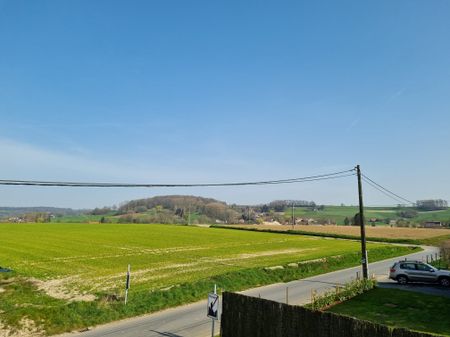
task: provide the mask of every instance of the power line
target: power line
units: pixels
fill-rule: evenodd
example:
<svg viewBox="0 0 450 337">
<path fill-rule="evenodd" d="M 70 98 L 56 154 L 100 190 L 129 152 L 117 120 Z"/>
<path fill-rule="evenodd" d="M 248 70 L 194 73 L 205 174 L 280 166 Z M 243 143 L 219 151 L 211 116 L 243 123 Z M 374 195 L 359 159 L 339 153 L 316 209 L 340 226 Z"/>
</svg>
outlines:
<svg viewBox="0 0 450 337">
<path fill-rule="evenodd" d="M 393 200 L 394 200 L 398 203 L 402 204 L 405 202 L 402 200 L 397 198 L 386 192 L 372 183 L 368 180 L 363 177 L 364 182 L 365 182 L 375 189 L 382 193 Z"/>
<path fill-rule="evenodd" d="M 277 180 L 258 181 L 250 182 L 238 182 L 216 183 L 203 183 L 181 184 L 160 184 L 148 183 L 140 184 L 118 183 L 102 183 L 72 182 L 50 181 L 20 180 L 0 180 L 0 185 L 27 186 L 58 187 L 96 187 L 105 188 L 109 187 L 128 188 L 159 188 L 163 187 L 167 188 L 180 187 L 216 187 L 239 186 L 260 185 L 283 184 L 299 183 L 303 182 L 342 178 L 355 175 L 354 169 L 319 175 Z"/>
<path fill-rule="evenodd" d="M 412 204 L 414 205 L 415 203 L 393 192 L 379 184 L 374 181 L 365 175 L 363 173 L 362 177 L 363 175 L 364 180 L 368 183 L 373 187 L 380 191 L 384 191 L 383 193 L 389 196 L 393 199 L 405 201 L 410 204 Z"/>
</svg>

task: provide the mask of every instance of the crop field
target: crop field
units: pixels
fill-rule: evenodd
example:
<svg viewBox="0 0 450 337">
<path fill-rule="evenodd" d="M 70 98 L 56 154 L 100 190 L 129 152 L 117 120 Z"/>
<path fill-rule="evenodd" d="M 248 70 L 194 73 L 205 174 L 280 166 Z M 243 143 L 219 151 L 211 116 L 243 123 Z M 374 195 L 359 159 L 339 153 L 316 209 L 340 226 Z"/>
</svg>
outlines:
<svg viewBox="0 0 450 337">
<path fill-rule="evenodd" d="M 240 290 L 258 285 L 287 281 L 359 264 L 359 243 L 352 241 L 284 234 L 255 232 L 186 226 L 137 224 L 67 224 L 53 223 L 31 224 L 0 224 L 0 266 L 15 270 L 10 275 L 0 272 L 0 335 L 29 326 L 29 321 L 36 322 L 36 329 L 42 334 L 53 334 L 158 310 L 203 298 L 215 283 L 228 290 Z M 410 247 L 391 247 L 381 244 L 368 244 L 369 253 L 375 260 L 412 252 Z M 126 269 L 131 264 L 131 288 L 129 304 L 125 307 L 123 303 Z M 303 268 L 266 271 L 262 267 L 281 265 L 310 260 Z"/>
<path fill-rule="evenodd" d="M 148 288 L 160 288 L 238 269 L 258 266 L 262 267 L 341 254 L 359 249 L 358 243 L 334 240 L 332 243 L 328 240 L 307 237 L 261 233 L 243 232 L 195 227 L 162 225 L 116 224 L 0 224 L 0 262 L 2 266 L 10 268 L 23 275 L 41 280 L 54 287 L 64 288 L 93 293 L 122 286 L 127 265 L 131 263 L 134 286 L 144 286 Z"/>
<path fill-rule="evenodd" d="M 426 239 L 445 236 L 450 236 L 450 229 L 412 228 L 390 227 L 384 226 L 376 227 L 366 226 L 366 233 L 367 237 L 401 239 Z M 340 234 L 356 236 L 360 236 L 360 228 L 357 226 L 323 225 L 295 225 L 294 230 L 305 231 L 315 233 Z M 279 231 L 288 231 L 294 228 L 290 225 L 240 225 L 236 227 L 263 229 L 267 229 Z"/>
</svg>

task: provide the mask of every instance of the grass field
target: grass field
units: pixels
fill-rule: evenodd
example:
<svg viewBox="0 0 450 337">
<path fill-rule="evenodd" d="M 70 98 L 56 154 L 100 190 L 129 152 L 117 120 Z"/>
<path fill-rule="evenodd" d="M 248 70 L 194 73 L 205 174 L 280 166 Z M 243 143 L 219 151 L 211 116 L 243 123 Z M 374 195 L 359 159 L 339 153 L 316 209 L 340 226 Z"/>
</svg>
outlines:
<svg viewBox="0 0 450 337">
<path fill-rule="evenodd" d="M 359 242 L 292 235 L 168 225 L 117 224 L 51 224 L 0 224 L 0 265 L 14 270 L 12 276 L 0 275 L 0 333 L 2 324 L 11 327 L 20 327 L 24 325 L 21 321 L 24 316 L 39 324 L 47 334 L 51 334 L 153 311 L 203 298 L 214 283 L 228 290 L 239 290 L 253 286 L 295 279 L 355 265 L 359 262 Z M 381 244 L 368 244 L 369 254 L 375 260 L 411 252 L 407 247 L 387 247 Z M 335 257 L 330 260 L 305 265 L 301 268 L 266 272 L 262 267 L 312 260 L 324 257 Z M 120 299 L 123 295 L 126 268 L 129 263 L 132 267 L 130 303 L 125 307 Z"/>
<path fill-rule="evenodd" d="M 377 288 L 330 308 L 329 311 L 395 327 L 401 327 L 424 332 L 428 332 L 450 336 L 450 298 L 393 289 L 385 289 Z"/>
<path fill-rule="evenodd" d="M 360 211 L 357 206 L 325 206 L 324 210 L 318 211 L 314 211 L 306 207 L 298 207 L 293 210 L 296 217 L 316 219 L 320 221 L 325 221 L 328 219 L 336 221 L 337 224 L 344 224 L 345 217 L 352 218 Z M 397 220 L 402 218 L 397 213 L 398 209 L 394 207 L 365 207 L 364 211 L 366 219 L 375 218 Z M 407 220 L 419 224 L 426 221 L 450 221 L 450 209 L 445 210 L 421 212 L 418 212 L 417 216 Z M 292 214 L 291 209 L 286 209 L 285 214 L 286 217 L 290 218 Z"/>
<path fill-rule="evenodd" d="M 83 214 L 79 214 L 81 215 L 66 215 L 58 217 L 53 218 L 50 222 L 61 223 L 84 223 L 95 222 L 99 222 L 100 220 L 103 216 L 101 215 Z"/>
<path fill-rule="evenodd" d="M 122 286 L 125 271 L 128 264 L 132 264 L 134 286 L 144 286 L 148 288 L 160 288 L 238 269 L 260 266 L 267 266 L 336 255 L 359 250 L 358 242 L 332 241 L 308 237 L 246 232 L 238 232 L 205 228 L 181 226 L 125 224 L 0 224 L 0 257 L 1 265 L 14 269 L 18 274 L 46 281 L 58 279 L 58 286 L 77 287 L 84 291 L 95 292 Z"/>
</svg>

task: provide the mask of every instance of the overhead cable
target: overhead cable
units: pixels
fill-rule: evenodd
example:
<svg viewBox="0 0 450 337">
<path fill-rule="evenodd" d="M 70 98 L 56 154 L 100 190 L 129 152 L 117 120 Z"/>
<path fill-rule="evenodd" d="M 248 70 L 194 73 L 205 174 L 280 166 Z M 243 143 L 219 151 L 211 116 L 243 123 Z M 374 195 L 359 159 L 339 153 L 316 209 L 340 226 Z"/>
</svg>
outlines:
<svg viewBox="0 0 450 337">
<path fill-rule="evenodd" d="M 395 201 L 400 204 L 404 204 L 404 201 L 395 197 L 392 195 L 386 192 L 372 183 L 368 180 L 363 177 L 364 182 L 365 182 L 372 187 L 385 195 Z"/>
<path fill-rule="evenodd" d="M 374 181 L 368 177 L 366 175 L 362 174 L 364 180 L 368 183 L 373 187 L 375 188 L 394 199 L 398 200 L 397 201 L 401 200 L 409 204 L 410 204 L 414 205 L 415 203 L 393 192 L 379 184 Z"/>
<path fill-rule="evenodd" d="M 342 178 L 355 175 L 354 169 L 325 174 L 317 175 L 295 178 L 276 180 L 245 182 L 208 183 L 195 183 L 173 184 L 144 183 L 140 184 L 126 183 L 104 183 L 74 182 L 52 181 L 19 180 L 0 180 L 0 185 L 27 186 L 59 187 L 99 187 L 104 188 L 108 187 L 129 188 L 158 188 L 189 187 L 216 187 L 239 186 L 260 185 L 283 184 L 299 183 L 303 182 L 324 180 Z"/>
</svg>

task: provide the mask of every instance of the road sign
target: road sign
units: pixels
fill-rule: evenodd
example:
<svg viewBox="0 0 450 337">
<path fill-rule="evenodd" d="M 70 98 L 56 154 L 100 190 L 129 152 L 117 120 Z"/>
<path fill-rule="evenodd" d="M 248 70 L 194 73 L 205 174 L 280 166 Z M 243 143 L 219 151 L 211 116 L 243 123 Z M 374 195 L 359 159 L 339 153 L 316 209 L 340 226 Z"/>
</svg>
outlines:
<svg viewBox="0 0 450 337">
<path fill-rule="evenodd" d="M 218 320 L 219 304 L 219 295 L 218 295 L 214 293 L 210 293 L 208 294 L 207 311 L 207 316 L 215 320 Z"/>
</svg>

